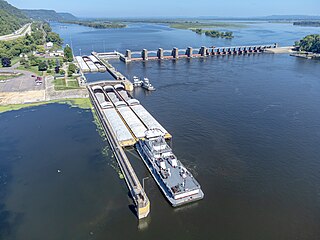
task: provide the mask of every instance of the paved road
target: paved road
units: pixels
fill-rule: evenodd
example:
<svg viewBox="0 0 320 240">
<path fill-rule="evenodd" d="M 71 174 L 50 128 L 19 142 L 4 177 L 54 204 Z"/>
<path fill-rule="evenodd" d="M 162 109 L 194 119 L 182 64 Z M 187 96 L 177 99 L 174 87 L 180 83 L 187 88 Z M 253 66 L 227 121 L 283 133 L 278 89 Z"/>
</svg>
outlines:
<svg viewBox="0 0 320 240">
<path fill-rule="evenodd" d="M 25 25 L 14 33 L 8 35 L 0 36 L 0 41 L 3 41 L 14 40 L 21 37 L 26 35 L 27 34 L 31 35 L 31 23 L 29 23 Z"/>
</svg>

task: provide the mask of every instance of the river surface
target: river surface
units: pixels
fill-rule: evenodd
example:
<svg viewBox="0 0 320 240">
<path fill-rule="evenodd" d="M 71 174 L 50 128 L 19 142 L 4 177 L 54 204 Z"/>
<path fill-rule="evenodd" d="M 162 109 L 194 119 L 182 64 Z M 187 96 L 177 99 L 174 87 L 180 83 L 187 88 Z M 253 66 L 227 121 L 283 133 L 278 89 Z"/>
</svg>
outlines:
<svg viewBox="0 0 320 240">
<path fill-rule="evenodd" d="M 202 201 L 176 209 L 171 207 L 161 193 L 152 178 L 145 181 L 146 192 L 151 202 L 151 217 L 139 224 L 130 207 L 131 202 L 125 183 L 118 175 L 116 163 L 108 146 L 96 129 L 91 112 L 65 105 L 53 104 L 0 114 L 0 239 L 200 239 L 253 240 L 286 239 L 313 240 L 320 239 L 320 76 L 320 62 L 296 58 L 285 55 L 260 54 L 247 56 L 230 56 L 174 61 L 154 61 L 125 64 L 117 61 L 111 63 L 129 78 L 135 75 L 149 77 L 157 91 L 149 93 L 137 88 L 133 94 L 173 136 L 173 149 L 177 156 L 196 177 L 203 189 L 205 197 Z M 278 42 L 282 45 L 288 45 L 307 34 L 319 32 L 319 28 L 309 28 L 295 27 L 288 24 L 255 23 L 246 28 L 236 29 L 234 40 L 219 40 L 197 35 L 191 31 L 170 29 L 164 25 L 146 24 L 134 24 L 125 29 L 98 30 L 72 25 L 65 29 L 54 23 L 53 28 L 72 44 L 74 49 L 82 49 L 82 53 L 90 53 L 93 44 L 95 51 L 124 50 L 128 48 L 134 50 L 208 45 L 243 45 Z M 149 175 L 134 149 L 128 149 L 127 153 L 140 180 Z M 106 75 L 90 75 L 89 81 L 103 79 Z"/>
</svg>

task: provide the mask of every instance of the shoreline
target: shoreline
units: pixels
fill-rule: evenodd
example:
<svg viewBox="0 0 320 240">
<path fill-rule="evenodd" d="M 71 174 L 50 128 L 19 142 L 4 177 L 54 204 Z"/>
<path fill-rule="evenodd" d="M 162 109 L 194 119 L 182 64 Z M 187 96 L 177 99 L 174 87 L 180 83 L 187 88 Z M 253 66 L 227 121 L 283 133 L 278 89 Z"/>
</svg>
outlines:
<svg viewBox="0 0 320 240">
<path fill-rule="evenodd" d="M 53 103 L 70 103 L 69 105 L 89 106 L 90 101 L 89 97 L 89 93 L 85 87 L 69 90 L 64 90 L 58 91 L 54 89 L 54 78 L 51 76 L 46 76 L 44 80 L 42 88 L 38 89 L 22 90 L 15 91 L 15 90 L 4 91 L 0 91 L 0 113 L 13 110 L 18 110 L 24 108 L 43 105 Z M 14 80 L 12 78 L 9 82 Z"/>
<path fill-rule="evenodd" d="M 77 107 L 81 109 L 88 109 L 86 110 L 92 109 L 92 105 L 90 99 L 88 98 L 71 98 L 67 99 L 63 99 L 47 101 L 36 102 L 30 103 L 18 104 L 14 104 L 0 105 L 0 114 L 2 113 L 19 110 L 27 108 L 35 107 L 44 105 L 53 104 L 66 104 L 70 106 L 71 107 Z"/>
</svg>

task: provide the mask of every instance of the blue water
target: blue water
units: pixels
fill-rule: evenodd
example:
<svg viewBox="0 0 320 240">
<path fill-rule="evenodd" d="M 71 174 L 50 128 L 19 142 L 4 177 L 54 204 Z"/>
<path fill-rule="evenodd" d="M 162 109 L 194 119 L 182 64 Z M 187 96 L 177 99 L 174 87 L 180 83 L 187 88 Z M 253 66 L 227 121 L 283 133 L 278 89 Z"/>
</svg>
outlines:
<svg viewBox="0 0 320 240">
<path fill-rule="evenodd" d="M 0 114 L 0 239 L 225 239 L 231 240 L 266 239 L 290 239 L 314 240 L 320 238 L 320 148 L 320 108 L 320 62 L 291 57 L 287 55 L 260 54 L 245 56 L 229 56 L 190 60 L 135 62 L 126 65 L 117 61 L 112 61 L 113 65 L 128 77 L 136 76 L 148 76 L 158 91 L 149 93 L 137 88 L 133 94 L 158 120 L 173 136 L 173 148 L 175 153 L 200 182 L 206 195 L 202 201 L 181 208 L 173 209 L 162 195 L 152 178 L 145 182 L 146 191 L 151 203 L 150 218 L 139 224 L 130 209 L 131 201 L 124 181 L 119 178 L 114 159 L 109 149 L 102 150 L 108 145 L 97 133 L 91 112 L 56 104 Z M 185 30 L 173 30 L 163 25 L 135 24 L 126 29 L 97 30 L 71 25 L 65 30 L 54 25 L 54 29 L 66 37 L 71 32 L 73 46 L 89 54 L 92 42 L 98 51 L 103 50 L 102 41 L 106 41 L 106 50 L 117 50 L 168 47 L 177 47 L 209 45 L 212 40 L 216 46 L 228 44 L 229 40 L 207 38 Z M 250 43 L 277 42 L 287 46 L 301 36 L 318 31 L 318 29 L 295 27 L 284 24 L 254 23 L 248 28 L 234 30 L 236 36 L 229 45 Z M 149 175 L 134 149 L 128 149 L 127 153 L 140 180 Z M 91 75 L 92 82 L 106 75 Z"/>
<path fill-rule="evenodd" d="M 161 24 L 153 24 L 141 23 L 129 24 L 127 28 L 115 29 L 97 29 L 69 24 L 67 28 L 60 28 L 58 23 L 52 24 L 54 31 L 57 31 L 64 39 L 66 44 L 72 45 L 76 55 L 80 55 L 80 48 L 82 54 L 89 54 L 93 51 L 102 52 L 115 50 L 124 53 L 126 49 L 130 49 L 134 51 L 140 51 L 145 48 L 152 50 L 156 50 L 160 47 L 166 49 L 171 49 L 174 47 L 184 49 L 190 46 L 198 48 L 202 46 L 227 46 L 277 43 L 281 46 L 289 46 L 294 44 L 294 42 L 311 33 L 320 33 L 320 28 L 312 27 L 304 27 L 294 26 L 289 23 L 279 23 L 251 22 L 243 28 L 217 28 L 218 30 L 225 31 L 229 30 L 234 32 L 235 39 L 225 39 L 213 38 L 203 35 L 199 35 L 189 30 L 171 29 L 169 26 Z"/>
</svg>

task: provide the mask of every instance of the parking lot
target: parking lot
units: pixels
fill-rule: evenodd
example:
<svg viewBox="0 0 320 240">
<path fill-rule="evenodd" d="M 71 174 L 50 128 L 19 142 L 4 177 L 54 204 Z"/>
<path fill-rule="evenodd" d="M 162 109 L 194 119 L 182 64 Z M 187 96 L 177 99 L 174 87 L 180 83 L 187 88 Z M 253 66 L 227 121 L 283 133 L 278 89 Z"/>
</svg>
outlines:
<svg viewBox="0 0 320 240">
<path fill-rule="evenodd" d="M 20 70 L 16 70 L 16 72 L 18 72 L 22 74 L 22 75 L 17 77 L 13 79 L 6 80 L 3 82 L 0 81 L 0 92 L 17 92 L 30 91 L 43 90 L 45 89 L 44 85 L 45 83 L 46 82 L 42 81 L 43 83 L 39 85 L 36 84 L 36 77 L 32 77 L 33 73 L 26 71 Z"/>
</svg>

